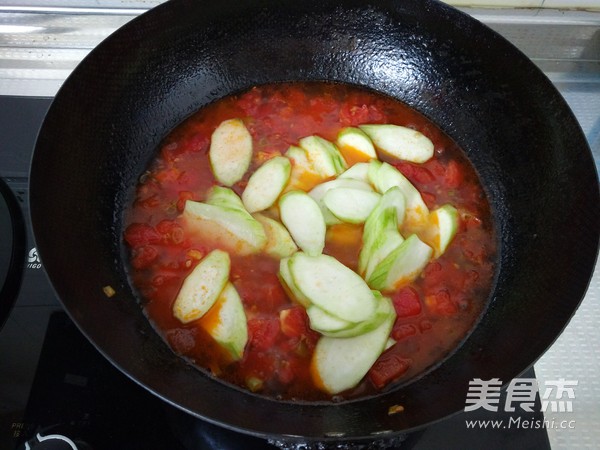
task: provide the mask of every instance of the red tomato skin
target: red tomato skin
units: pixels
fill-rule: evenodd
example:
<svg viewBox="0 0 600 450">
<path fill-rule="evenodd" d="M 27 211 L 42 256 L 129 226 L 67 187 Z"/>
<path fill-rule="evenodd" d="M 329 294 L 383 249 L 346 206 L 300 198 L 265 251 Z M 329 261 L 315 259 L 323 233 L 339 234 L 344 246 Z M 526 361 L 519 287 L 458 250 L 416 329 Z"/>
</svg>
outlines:
<svg viewBox="0 0 600 450">
<path fill-rule="evenodd" d="M 403 324 L 396 321 L 392 330 L 391 336 L 394 340 L 399 341 L 408 337 L 413 336 L 417 334 L 417 329 L 415 325 L 409 324 Z"/>
<path fill-rule="evenodd" d="M 393 340 L 400 341 L 403 339 L 411 336 L 415 336 L 417 333 L 417 327 L 411 324 L 407 323 L 399 323 L 397 320 L 392 329 L 391 335 Z"/>
<path fill-rule="evenodd" d="M 242 278 L 237 279 L 234 283 L 246 307 L 252 308 L 258 311 L 268 313 L 276 310 L 285 304 L 287 300 L 287 296 L 283 288 L 278 281 L 277 277 L 273 275 L 265 275 L 260 282 Z"/>
<path fill-rule="evenodd" d="M 415 316 L 421 313 L 422 308 L 419 295 L 415 289 L 409 286 L 403 288 L 392 296 L 392 301 L 398 318 L 401 318 Z"/>
<path fill-rule="evenodd" d="M 452 316 L 458 312 L 458 308 L 456 304 L 452 299 L 450 294 L 447 289 L 442 289 L 432 295 L 428 295 L 425 300 L 428 307 L 434 314 L 448 316 Z"/>
<path fill-rule="evenodd" d="M 464 177 L 463 172 L 460 166 L 454 161 L 450 161 L 446 169 L 445 180 L 446 186 L 451 189 L 458 188 L 462 184 Z"/>
<path fill-rule="evenodd" d="M 150 267 L 155 260 L 157 259 L 158 255 L 158 251 L 153 247 L 149 245 L 144 245 L 146 246 L 137 247 L 133 252 L 132 258 L 131 262 L 133 267 L 138 270 L 144 269 Z"/>
<path fill-rule="evenodd" d="M 309 320 L 304 308 L 300 306 L 295 306 L 280 312 L 281 330 L 284 335 L 291 338 L 299 338 L 308 334 L 309 330 Z M 285 314 L 281 313 L 285 312 Z"/>
<path fill-rule="evenodd" d="M 409 368 L 411 364 L 411 360 L 402 357 L 392 352 L 385 352 L 374 364 L 368 373 L 369 380 L 377 389 L 381 389 L 392 381 L 397 379 L 405 373 Z"/>
<path fill-rule="evenodd" d="M 367 122 L 369 115 L 368 105 L 358 105 L 346 104 L 341 108 L 340 115 L 340 120 L 343 125 L 348 126 L 355 126 Z"/>
<path fill-rule="evenodd" d="M 184 231 L 180 224 L 174 220 L 163 219 L 156 226 L 156 231 L 162 235 L 162 239 L 164 243 L 169 244 L 173 244 L 177 245 L 182 243 L 184 240 Z"/>
<path fill-rule="evenodd" d="M 131 248 L 136 248 L 144 245 L 161 243 L 161 236 L 152 226 L 142 223 L 133 223 L 128 226 L 124 233 L 124 239 Z"/>
<path fill-rule="evenodd" d="M 280 329 L 279 320 L 276 318 L 268 318 L 255 318 L 248 320 L 249 344 L 251 349 L 258 351 L 266 351 L 275 345 Z"/>
</svg>

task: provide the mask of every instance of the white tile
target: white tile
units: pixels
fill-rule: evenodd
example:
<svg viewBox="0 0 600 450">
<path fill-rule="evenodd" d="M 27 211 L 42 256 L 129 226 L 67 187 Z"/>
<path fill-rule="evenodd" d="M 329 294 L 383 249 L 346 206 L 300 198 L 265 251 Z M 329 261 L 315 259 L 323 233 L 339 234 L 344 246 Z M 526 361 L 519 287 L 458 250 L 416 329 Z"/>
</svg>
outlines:
<svg viewBox="0 0 600 450">
<path fill-rule="evenodd" d="M 454 6 L 494 7 L 541 7 L 544 0 L 443 0 L 447 3 Z"/>
<path fill-rule="evenodd" d="M 542 6 L 549 8 L 567 8 L 590 9 L 600 9 L 600 0 L 544 0 Z"/>
<path fill-rule="evenodd" d="M 600 10 L 600 0 L 443 0 L 444 2 L 454 6 L 478 7 L 521 8 L 538 8 L 569 9 L 579 9 Z"/>
</svg>

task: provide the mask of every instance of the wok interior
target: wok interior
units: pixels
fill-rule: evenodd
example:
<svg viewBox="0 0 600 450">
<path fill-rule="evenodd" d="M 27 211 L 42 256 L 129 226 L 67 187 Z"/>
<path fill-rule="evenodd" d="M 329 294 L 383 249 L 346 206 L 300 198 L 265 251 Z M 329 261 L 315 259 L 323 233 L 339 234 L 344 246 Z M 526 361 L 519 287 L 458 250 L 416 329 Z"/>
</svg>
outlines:
<svg viewBox="0 0 600 450">
<path fill-rule="evenodd" d="M 372 439 L 374 434 L 410 430 L 463 409 L 469 379 L 499 378 L 506 383 L 530 366 L 556 338 L 582 299 L 594 266 L 598 244 L 598 183 L 589 149 L 574 117 L 549 81 L 516 49 L 476 21 L 444 5 L 429 1 L 377 2 L 368 7 L 357 1 L 344 3 L 254 2 L 251 7 L 225 0 L 216 4 L 176 1 L 152 9 L 107 39 L 77 68 L 56 97 L 40 133 L 31 170 L 31 213 L 38 250 L 56 291 L 70 315 L 101 352 L 134 379 L 168 401 L 193 414 L 234 429 L 258 435 L 302 436 L 311 439 Z M 186 364 L 169 350 L 147 322 L 127 282 L 121 245 L 122 210 L 162 138 L 186 117 L 208 102 L 259 84 L 296 80 L 325 80 L 365 86 L 404 101 L 434 121 L 464 149 L 480 175 L 494 212 L 499 243 L 498 270 L 488 309 L 471 335 L 441 366 L 412 383 L 371 398 L 336 405 L 283 403 L 247 393 L 211 378 Z M 101 288 L 110 284 L 118 293 L 108 300 Z M 405 406 L 402 414 L 387 415 L 392 405 Z"/>
</svg>

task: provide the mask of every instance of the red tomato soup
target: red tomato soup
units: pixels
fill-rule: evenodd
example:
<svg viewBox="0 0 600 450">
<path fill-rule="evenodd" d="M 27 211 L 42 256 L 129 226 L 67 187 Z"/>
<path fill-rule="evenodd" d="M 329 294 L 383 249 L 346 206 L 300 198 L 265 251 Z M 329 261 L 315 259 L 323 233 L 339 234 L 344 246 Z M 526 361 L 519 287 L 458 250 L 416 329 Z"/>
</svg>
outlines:
<svg viewBox="0 0 600 450">
<path fill-rule="evenodd" d="M 141 178 L 125 217 L 124 241 L 129 253 L 129 275 L 150 321 L 175 353 L 218 378 L 248 390 L 278 399 L 307 401 L 342 400 L 373 394 L 419 375 L 453 351 L 471 330 L 484 307 L 490 292 L 495 268 L 496 248 L 490 207 L 476 173 L 459 148 L 431 122 L 402 103 L 376 93 L 350 86 L 324 83 L 291 83 L 260 86 L 209 105 L 186 120 L 164 139 L 155 158 Z M 297 301 L 279 275 L 281 258 L 260 249 L 243 255 L 224 247 L 230 258 L 228 280 L 240 296 L 246 323 L 242 352 L 236 358 L 207 330 L 206 323 L 219 312 L 209 310 L 204 317 L 184 323 L 174 315 L 174 304 L 185 279 L 212 250 L 223 247 L 222 242 L 196 234 L 182 216 L 187 202 L 204 202 L 214 186 L 222 186 L 215 177 L 209 154 L 214 133 L 218 126 L 229 119 L 241 119 L 252 140 L 251 161 L 241 178 L 229 186 L 241 198 L 253 172 L 275 156 L 285 156 L 289 146 L 298 146 L 302 138 L 315 135 L 335 144 L 342 129 L 367 124 L 392 124 L 418 131 L 433 144 L 433 155 L 424 162 L 411 162 L 378 149 L 376 158 L 398 171 L 415 187 L 431 214 L 446 204 L 456 210 L 456 228 L 442 255 L 432 254 L 417 272 L 380 291 L 394 308 L 386 340 L 352 386 L 340 391 L 324 388 L 327 383 L 313 359 L 315 350 L 325 335 L 311 327 L 306 302 Z M 364 222 L 349 223 L 339 220 L 327 226 L 323 252 L 360 275 L 359 258 L 364 242 Z M 292 189 L 308 190 L 335 177 L 355 164 L 369 164 L 370 158 L 352 148 L 339 149 L 345 163 L 334 176 L 306 173 L 295 179 L 296 186 L 285 186 L 282 194 Z M 280 222 L 278 201 L 261 213 Z M 399 231 L 405 240 L 414 231 L 399 225 Z M 425 243 L 431 243 L 431 235 L 415 230 Z M 290 158 L 293 180 L 296 161 Z M 372 192 L 381 197 L 375 185 Z M 332 339 L 356 339 L 351 336 Z"/>
</svg>

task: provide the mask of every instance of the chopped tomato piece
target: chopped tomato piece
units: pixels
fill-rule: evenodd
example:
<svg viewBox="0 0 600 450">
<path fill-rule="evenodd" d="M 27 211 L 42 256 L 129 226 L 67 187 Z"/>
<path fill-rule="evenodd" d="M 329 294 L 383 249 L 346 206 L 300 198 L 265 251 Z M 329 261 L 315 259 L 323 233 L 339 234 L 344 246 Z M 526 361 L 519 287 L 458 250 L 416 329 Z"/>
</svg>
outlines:
<svg viewBox="0 0 600 450">
<path fill-rule="evenodd" d="M 433 182 L 435 179 L 431 172 L 425 168 L 417 166 L 416 168 L 415 166 L 414 178 L 418 183 L 425 184 Z"/>
<path fill-rule="evenodd" d="M 406 177 L 412 182 L 424 185 L 435 181 L 434 175 L 426 168 L 420 165 L 413 164 L 403 161 L 401 161 L 394 164 L 395 167 Z"/>
<path fill-rule="evenodd" d="M 409 324 L 402 324 L 397 321 L 394 325 L 392 330 L 391 335 L 394 340 L 399 341 L 403 339 L 417 334 L 417 329 L 415 325 Z"/>
<path fill-rule="evenodd" d="M 275 345 L 276 340 L 280 330 L 279 320 L 276 318 L 255 318 L 248 320 L 248 330 L 250 338 L 249 340 L 251 348 L 254 350 L 264 351 L 268 350 Z"/>
<path fill-rule="evenodd" d="M 421 305 L 419 295 L 415 289 L 407 286 L 398 291 L 392 298 L 392 300 L 397 316 L 401 318 L 404 317 L 408 317 L 417 315 L 421 313 Z"/>
<path fill-rule="evenodd" d="M 258 311 L 267 312 L 275 310 L 287 302 L 287 296 L 277 277 L 273 274 L 265 274 L 262 280 L 244 278 L 240 278 L 234 283 L 243 300 L 245 305 L 256 308 Z"/>
<path fill-rule="evenodd" d="M 411 181 L 414 181 L 414 177 L 416 166 L 413 165 L 406 162 L 401 161 L 394 164 L 393 164 L 395 168 L 396 168 L 406 177 Z"/>
<path fill-rule="evenodd" d="M 384 114 L 380 111 L 378 107 L 374 105 L 370 105 L 369 108 L 369 122 L 372 123 L 377 123 L 384 119 Z"/>
<path fill-rule="evenodd" d="M 341 123 L 345 126 L 349 125 L 354 126 L 365 123 L 369 122 L 369 107 L 365 104 L 360 105 L 352 104 L 344 104 L 340 111 L 340 119 Z"/>
<path fill-rule="evenodd" d="M 304 308 L 299 306 L 294 306 L 279 312 L 281 332 L 289 338 L 279 345 L 283 350 L 288 351 L 294 350 L 297 355 L 306 357 L 308 353 L 312 352 L 319 338 L 319 334 L 310 328 L 308 317 Z"/>
<path fill-rule="evenodd" d="M 261 103 L 261 95 L 257 88 L 253 88 L 252 90 L 244 94 L 240 97 L 238 101 L 238 105 L 247 115 L 251 116 L 255 116 L 258 109 Z"/>
<path fill-rule="evenodd" d="M 401 376 L 408 370 L 412 361 L 409 359 L 403 358 L 396 354 L 388 352 L 386 352 L 377 360 L 370 370 L 368 374 L 369 379 L 378 390 Z"/>
<path fill-rule="evenodd" d="M 170 167 L 159 171 L 154 174 L 154 179 L 158 181 L 163 184 L 167 184 L 176 182 L 180 176 L 181 172 L 178 168 L 174 167 Z"/>
<path fill-rule="evenodd" d="M 308 321 L 308 317 L 304 308 L 299 306 L 294 306 L 294 307 L 283 310 L 279 312 L 281 330 L 286 336 L 291 338 L 305 336 L 308 332 L 309 328 Z"/>
<path fill-rule="evenodd" d="M 451 188 L 455 188 L 459 187 L 462 183 L 464 178 L 463 173 L 459 165 L 456 161 L 452 160 L 448 164 L 445 175 L 445 183 L 447 187 Z"/>
<path fill-rule="evenodd" d="M 289 90 L 287 93 L 287 99 L 289 104 L 297 105 L 301 105 L 306 103 L 307 96 L 306 95 L 303 91 L 299 90 Z"/>
<path fill-rule="evenodd" d="M 208 150 L 209 142 L 209 138 L 200 133 L 195 133 L 188 139 L 182 142 L 185 153 L 186 152 L 200 152 Z"/>
<path fill-rule="evenodd" d="M 203 133 L 194 133 L 186 139 L 184 139 L 164 145 L 161 149 L 161 155 L 164 159 L 166 161 L 171 163 L 176 161 L 182 154 L 190 152 L 198 152 L 208 149 L 209 139 Z"/>
<path fill-rule="evenodd" d="M 156 224 L 156 230 L 162 235 L 164 240 L 171 243 L 175 244 L 179 244 L 183 242 L 184 238 L 184 232 L 182 227 L 176 221 L 172 220 L 165 219 Z"/>
<path fill-rule="evenodd" d="M 131 262 L 133 267 L 136 269 L 141 269 L 149 267 L 156 259 L 158 255 L 157 250 L 153 247 L 149 245 L 145 245 L 140 247 L 133 250 L 133 254 Z"/>
<path fill-rule="evenodd" d="M 124 233 L 124 239 L 130 247 L 135 248 L 143 245 L 154 244 L 161 242 L 161 236 L 155 229 L 155 228 L 147 224 L 139 223 L 133 223 L 127 227 Z"/>
<path fill-rule="evenodd" d="M 233 258 L 230 277 L 243 301 L 244 305 L 248 308 L 258 311 L 268 313 L 278 310 L 289 300 L 277 276 L 279 261 L 272 258 L 266 258 L 259 255 L 252 255 L 241 258 Z M 247 275 L 252 273 L 252 277 Z"/>
<path fill-rule="evenodd" d="M 330 97 L 325 96 L 323 97 L 312 98 L 309 102 L 312 114 L 320 115 L 325 114 L 331 112 L 335 110 L 337 106 L 337 101 L 336 101 Z"/>
<path fill-rule="evenodd" d="M 289 337 L 289 338 L 282 340 L 279 344 L 279 348 L 284 352 L 289 352 L 294 351 L 300 348 L 302 341 L 301 337 Z"/>
<path fill-rule="evenodd" d="M 429 295 L 425 297 L 425 302 L 428 308 L 433 312 L 440 315 L 451 315 L 455 314 L 458 310 L 457 306 L 452 300 L 450 294 L 447 289 L 442 289 L 433 295 Z"/>
<path fill-rule="evenodd" d="M 437 177 L 442 177 L 446 174 L 446 169 L 439 161 L 435 159 L 431 159 L 431 160 L 427 162 L 427 166 L 432 174 Z"/>
</svg>

